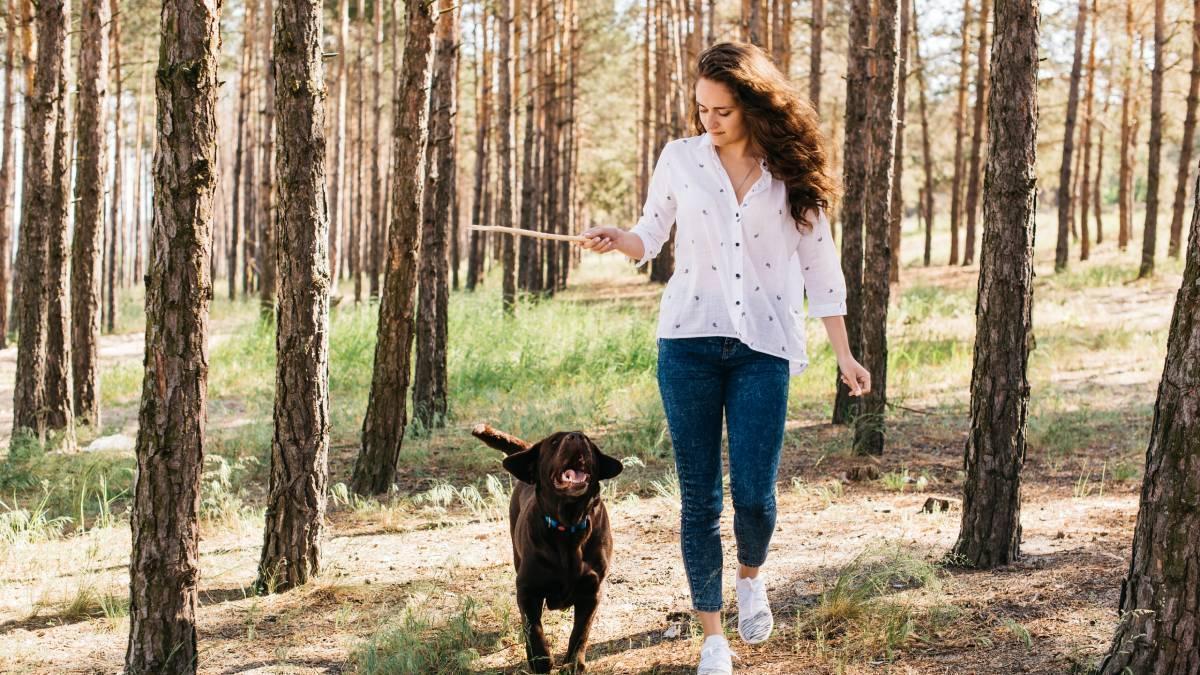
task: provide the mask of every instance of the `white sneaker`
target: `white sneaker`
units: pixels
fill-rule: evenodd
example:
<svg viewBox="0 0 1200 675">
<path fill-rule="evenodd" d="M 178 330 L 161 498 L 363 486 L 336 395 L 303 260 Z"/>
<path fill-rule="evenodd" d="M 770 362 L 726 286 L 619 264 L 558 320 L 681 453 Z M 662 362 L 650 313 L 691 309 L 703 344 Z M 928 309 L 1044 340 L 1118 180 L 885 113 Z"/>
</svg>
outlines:
<svg viewBox="0 0 1200 675">
<path fill-rule="evenodd" d="M 723 635 L 711 635 L 705 639 L 702 645 L 699 665 L 697 671 L 697 675 L 732 675 L 732 659 L 737 657 L 731 650 L 728 641 Z"/>
<path fill-rule="evenodd" d="M 767 596 L 765 581 L 761 572 L 756 578 L 739 578 L 736 582 L 737 599 L 739 612 L 738 619 L 738 632 L 743 641 L 749 644 L 761 643 L 769 637 L 773 629 L 773 617 Z"/>
</svg>

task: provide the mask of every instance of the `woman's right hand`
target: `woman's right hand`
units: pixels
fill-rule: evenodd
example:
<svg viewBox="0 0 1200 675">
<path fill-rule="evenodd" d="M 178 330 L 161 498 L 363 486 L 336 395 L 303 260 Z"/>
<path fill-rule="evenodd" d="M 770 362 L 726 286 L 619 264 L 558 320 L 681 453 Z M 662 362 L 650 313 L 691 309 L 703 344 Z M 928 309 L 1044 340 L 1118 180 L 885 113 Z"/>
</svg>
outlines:
<svg viewBox="0 0 1200 675">
<path fill-rule="evenodd" d="M 580 235 L 588 238 L 585 242 L 579 242 L 580 247 L 599 253 L 606 253 L 617 249 L 619 244 L 628 233 L 621 228 L 610 226 L 597 226 L 584 231 Z"/>
</svg>

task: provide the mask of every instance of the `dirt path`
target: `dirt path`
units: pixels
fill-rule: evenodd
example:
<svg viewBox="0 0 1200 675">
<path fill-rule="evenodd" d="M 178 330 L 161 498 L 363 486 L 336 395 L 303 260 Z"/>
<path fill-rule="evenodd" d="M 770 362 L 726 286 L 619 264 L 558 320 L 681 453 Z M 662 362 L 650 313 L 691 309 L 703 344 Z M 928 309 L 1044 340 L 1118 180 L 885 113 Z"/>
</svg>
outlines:
<svg viewBox="0 0 1200 675">
<path fill-rule="evenodd" d="M 204 542 L 199 623 L 204 673 L 341 673 L 351 648 L 404 606 L 451 610 L 463 598 L 475 598 L 485 610 L 478 619 L 484 630 L 511 631 L 511 620 L 495 612 L 515 611 L 506 522 L 496 520 L 388 533 L 376 523 L 341 523 L 325 546 L 326 571 L 314 587 L 275 597 L 246 597 L 258 554 L 251 532 L 232 532 Z M 1124 552 L 1136 513 L 1137 492 L 1130 486 L 1102 497 L 1073 499 L 1069 489 L 1032 488 L 1025 496 L 1023 557 L 1018 564 L 990 573 L 958 573 L 946 579 L 942 601 L 960 609 L 970 630 L 954 630 L 927 648 L 910 650 L 886 672 L 861 662 L 845 672 L 978 673 L 1067 673 L 1080 655 L 1099 653 L 1111 633 L 1120 579 L 1127 565 Z M 839 568 L 869 545 L 892 541 L 935 559 L 948 551 L 958 530 L 958 513 L 920 514 L 926 495 L 885 493 L 852 485 L 832 503 L 787 488 L 780 493 L 778 527 L 767 567 L 778 626 L 774 640 L 753 648 L 734 643 L 747 673 L 824 673 L 828 664 L 790 630 L 796 611 L 829 586 Z M 663 637 L 689 608 L 684 574 L 678 553 L 677 512 L 670 502 L 660 498 L 611 504 L 616 544 L 614 563 L 591 643 L 593 673 L 693 673 L 697 641 L 684 630 L 679 638 Z M 23 620 L 0 610 L 0 653 L 4 672 L 109 673 L 121 670 L 126 624 L 47 618 Z M 67 588 L 95 581 L 96 568 L 115 592 L 123 590 L 126 543 L 91 561 L 85 547 L 65 545 L 51 553 L 59 568 L 55 583 Z M 523 647 L 511 640 L 479 660 L 480 672 L 522 673 Z M 547 632 L 560 659 L 570 627 L 570 613 L 547 612 Z M 734 606 L 730 581 L 735 556 L 728 508 L 724 520 L 726 606 Z M 37 592 L 14 579 L 22 572 L 10 569 L 3 577 L 15 600 Z M 1029 645 L 1004 624 L 1011 619 L 1028 631 Z"/>
</svg>

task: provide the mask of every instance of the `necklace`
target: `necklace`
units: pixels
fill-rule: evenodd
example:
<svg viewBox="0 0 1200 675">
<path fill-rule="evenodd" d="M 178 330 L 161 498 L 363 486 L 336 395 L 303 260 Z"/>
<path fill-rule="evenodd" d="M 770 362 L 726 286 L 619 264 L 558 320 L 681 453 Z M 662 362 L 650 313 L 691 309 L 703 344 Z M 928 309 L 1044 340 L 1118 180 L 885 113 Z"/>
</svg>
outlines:
<svg viewBox="0 0 1200 675">
<path fill-rule="evenodd" d="M 735 189 L 735 198 L 737 197 L 737 193 L 739 192 L 746 181 L 752 173 L 755 166 L 752 164 L 741 181 Z"/>
</svg>

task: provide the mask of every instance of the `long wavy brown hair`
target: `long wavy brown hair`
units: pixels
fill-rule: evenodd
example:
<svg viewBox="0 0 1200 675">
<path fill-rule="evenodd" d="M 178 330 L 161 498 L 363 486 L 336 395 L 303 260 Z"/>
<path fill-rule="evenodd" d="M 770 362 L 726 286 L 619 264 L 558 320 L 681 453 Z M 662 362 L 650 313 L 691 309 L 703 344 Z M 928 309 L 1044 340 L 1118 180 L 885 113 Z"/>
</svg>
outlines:
<svg viewBox="0 0 1200 675">
<path fill-rule="evenodd" d="M 727 85 L 742 113 L 752 147 L 762 155 L 772 175 L 786 184 L 790 213 L 802 231 L 810 228 L 805 214 L 820 207 L 828 211 L 835 207 L 841 191 L 839 182 L 830 172 L 825 138 L 821 132 L 817 113 L 789 82 L 765 53 L 755 45 L 738 42 L 723 42 L 712 45 L 699 56 L 697 76 Z M 693 120 L 697 133 L 705 133 L 697 105 L 693 105 Z"/>
</svg>

